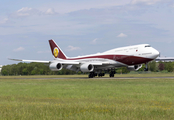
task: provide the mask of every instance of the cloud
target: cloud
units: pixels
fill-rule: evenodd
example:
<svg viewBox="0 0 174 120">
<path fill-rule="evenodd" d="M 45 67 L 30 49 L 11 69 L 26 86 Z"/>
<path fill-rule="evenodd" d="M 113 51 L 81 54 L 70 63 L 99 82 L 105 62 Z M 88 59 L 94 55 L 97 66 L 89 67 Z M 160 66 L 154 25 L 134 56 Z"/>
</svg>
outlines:
<svg viewBox="0 0 174 120">
<path fill-rule="evenodd" d="M 22 8 L 17 11 L 17 15 L 20 16 L 29 16 L 32 9 L 33 8 L 24 7 Z"/>
<path fill-rule="evenodd" d="M 131 3 L 132 4 L 139 4 L 143 3 L 149 5 L 151 5 L 161 1 L 162 0 L 132 0 Z"/>
<path fill-rule="evenodd" d="M 69 45 L 67 51 L 81 50 L 80 49 L 82 48 L 76 47 Z"/>
<path fill-rule="evenodd" d="M 45 13 L 45 14 L 50 15 L 56 14 L 56 13 L 53 8 L 51 8 L 47 9 L 47 11 Z"/>
<path fill-rule="evenodd" d="M 56 11 L 52 8 L 47 9 L 46 11 L 42 11 L 37 9 L 26 7 L 24 7 L 11 14 L 13 17 L 24 17 L 36 15 L 50 15 L 57 14 L 57 12 L 54 12 Z"/>
<path fill-rule="evenodd" d="M 27 7 L 24 7 L 20 9 L 13 13 L 12 16 L 17 17 L 15 16 L 20 17 L 24 17 L 33 15 L 41 13 L 41 11 L 39 11 L 39 10 Z"/>
<path fill-rule="evenodd" d="M 92 44 L 96 44 L 96 43 L 98 39 L 99 38 L 95 38 L 91 43 Z"/>
<path fill-rule="evenodd" d="M 75 11 L 84 10 L 89 10 L 94 8 L 96 9 L 109 8 L 107 7 L 120 6 L 125 5 L 130 3 L 130 0 L 106 0 L 108 1 L 104 0 L 89 0 L 85 1 L 81 1 L 77 2 L 72 1 L 68 1 L 54 2 L 48 3 L 41 7 L 46 8 L 49 6 L 52 6 L 55 10 L 56 11 L 61 14 L 75 12 Z"/>
<path fill-rule="evenodd" d="M 18 13 L 23 12 L 27 12 L 31 10 L 32 10 L 32 8 L 24 7 L 22 8 L 17 11 Z"/>
<path fill-rule="evenodd" d="M 123 33 L 121 33 L 116 37 L 127 37 L 127 35 Z"/>
<path fill-rule="evenodd" d="M 8 18 L 3 18 L 5 19 L 0 20 L 0 24 L 5 24 L 8 20 Z"/>
<path fill-rule="evenodd" d="M 19 47 L 19 48 L 13 50 L 14 52 L 23 51 L 25 49 L 23 47 Z"/>
</svg>

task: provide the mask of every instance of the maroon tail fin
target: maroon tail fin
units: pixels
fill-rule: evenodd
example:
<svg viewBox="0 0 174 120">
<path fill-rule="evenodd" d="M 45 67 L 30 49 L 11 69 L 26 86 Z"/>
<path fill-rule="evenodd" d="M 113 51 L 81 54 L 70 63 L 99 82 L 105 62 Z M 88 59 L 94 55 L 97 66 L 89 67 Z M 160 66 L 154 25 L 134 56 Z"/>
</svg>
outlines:
<svg viewBox="0 0 174 120">
<path fill-rule="evenodd" d="M 51 39 L 50 41 L 49 39 L 49 42 L 51 50 L 52 53 L 55 58 L 67 59 L 66 55 L 65 55 L 58 45 L 54 42 L 55 41 Z"/>
</svg>

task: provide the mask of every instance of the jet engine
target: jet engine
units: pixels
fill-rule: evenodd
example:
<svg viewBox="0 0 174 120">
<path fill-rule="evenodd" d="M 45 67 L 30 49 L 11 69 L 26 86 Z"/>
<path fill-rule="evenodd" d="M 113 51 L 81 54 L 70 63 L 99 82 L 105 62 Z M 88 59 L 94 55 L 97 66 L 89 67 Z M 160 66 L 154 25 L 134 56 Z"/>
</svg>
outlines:
<svg viewBox="0 0 174 120">
<path fill-rule="evenodd" d="M 140 69 L 142 66 L 142 64 L 138 65 L 135 65 L 126 67 L 128 68 L 128 70 L 132 71 L 136 71 Z"/>
<path fill-rule="evenodd" d="M 91 64 L 89 64 L 85 63 L 87 64 L 83 64 L 80 66 L 80 70 L 83 72 L 92 72 L 94 70 L 94 66 Z"/>
<path fill-rule="evenodd" d="M 64 66 L 60 63 L 51 63 L 49 66 L 49 68 L 53 71 L 60 71 L 63 67 Z"/>
</svg>

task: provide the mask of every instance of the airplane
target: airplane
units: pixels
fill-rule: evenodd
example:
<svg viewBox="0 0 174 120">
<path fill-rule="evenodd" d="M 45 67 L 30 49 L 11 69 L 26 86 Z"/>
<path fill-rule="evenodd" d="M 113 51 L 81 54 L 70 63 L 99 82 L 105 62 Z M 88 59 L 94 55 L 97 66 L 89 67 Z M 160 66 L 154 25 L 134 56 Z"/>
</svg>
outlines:
<svg viewBox="0 0 174 120">
<path fill-rule="evenodd" d="M 156 59 L 159 55 L 159 52 L 148 44 L 143 44 L 131 46 L 123 47 L 112 49 L 102 53 L 93 54 L 84 56 L 74 57 L 67 57 L 61 49 L 55 42 L 53 39 L 49 40 L 51 51 L 54 57 L 54 60 L 50 61 L 32 60 L 31 60 L 9 59 L 12 60 L 26 62 L 32 62 L 47 63 L 49 64 L 49 68 L 53 71 L 59 71 L 63 68 L 71 70 L 78 72 L 78 71 L 82 71 L 83 73 L 88 72 L 89 74 L 89 78 L 92 78 L 96 76 L 100 77 L 104 76 L 106 72 L 109 72 L 109 77 L 114 77 L 115 72 L 115 68 L 122 67 L 126 67 L 130 70 L 137 70 L 141 68 L 144 62 L 146 66 L 145 71 L 148 71 L 147 63 L 151 61 Z"/>
<path fill-rule="evenodd" d="M 158 57 L 154 60 L 157 62 L 173 62 L 174 61 L 174 57 Z"/>
</svg>

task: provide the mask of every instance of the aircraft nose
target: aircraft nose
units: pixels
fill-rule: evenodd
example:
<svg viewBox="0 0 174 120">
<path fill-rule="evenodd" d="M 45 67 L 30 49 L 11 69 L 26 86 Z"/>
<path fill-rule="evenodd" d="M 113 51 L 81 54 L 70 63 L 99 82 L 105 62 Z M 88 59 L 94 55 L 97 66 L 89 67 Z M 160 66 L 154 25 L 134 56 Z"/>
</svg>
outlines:
<svg viewBox="0 0 174 120">
<path fill-rule="evenodd" d="M 153 53 L 154 59 L 158 57 L 160 53 L 159 54 L 159 50 L 158 52 L 155 48 L 153 51 Z"/>
</svg>

